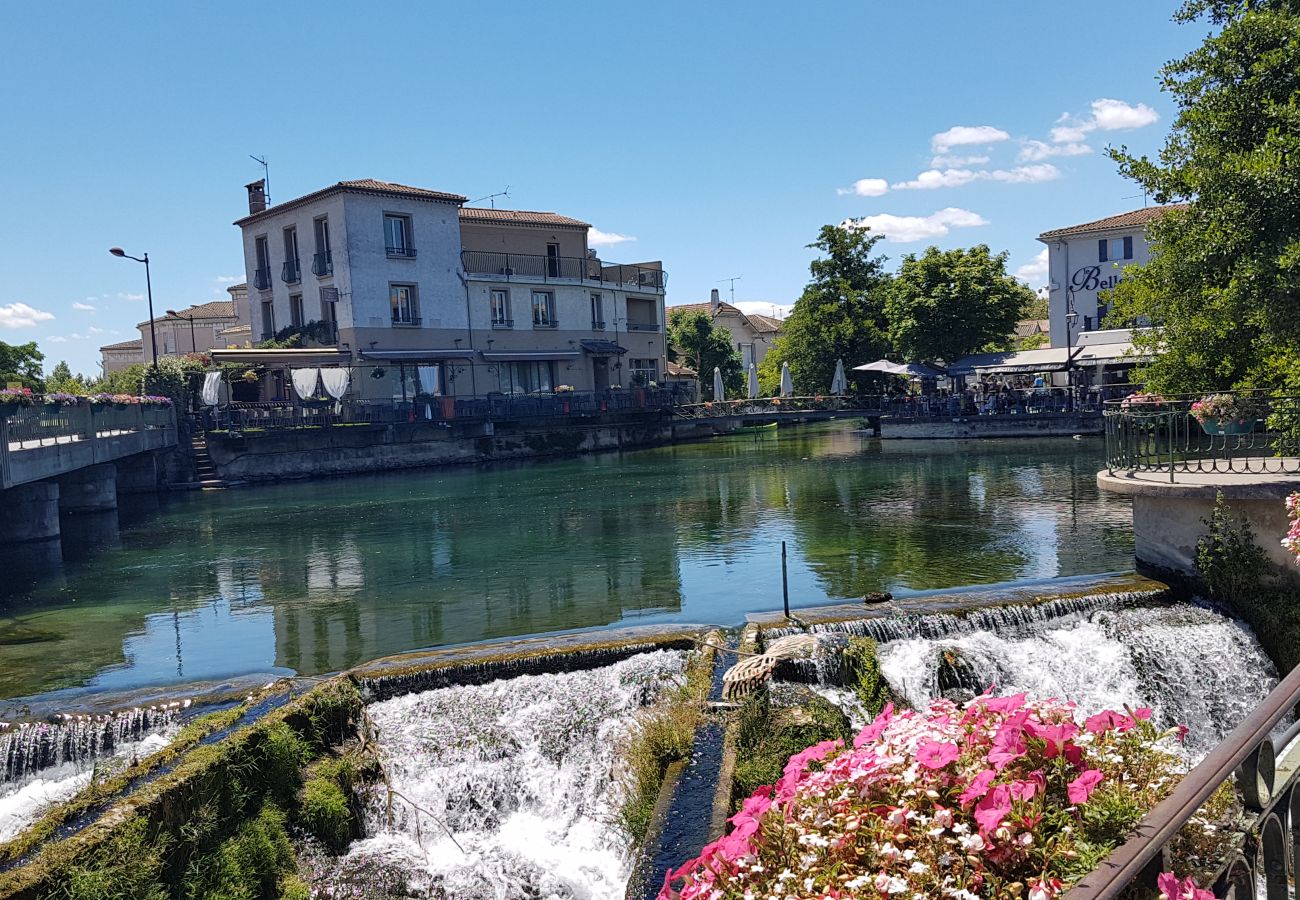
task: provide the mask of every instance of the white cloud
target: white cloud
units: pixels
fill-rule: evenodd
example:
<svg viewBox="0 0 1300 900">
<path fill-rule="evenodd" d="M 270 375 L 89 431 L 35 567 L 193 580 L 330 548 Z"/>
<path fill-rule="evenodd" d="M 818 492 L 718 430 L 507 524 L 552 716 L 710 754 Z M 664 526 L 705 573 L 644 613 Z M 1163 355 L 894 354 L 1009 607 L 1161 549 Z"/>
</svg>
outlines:
<svg viewBox="0 0 1300 900">
<path fill-rule="evenodd" d="M 99 328 L 95 326 L 91 326 L 87 329 L 90 334 L 101 334 L 106 333 L 105 329 Z"/>
<path fill-rule="evenodd" d="M 993 181 L 1005 183 L 1036 183 L 1053 180 L 1060 177 L 1060 171 L 1050 164 L 1027 165 L 1008 170 L 976 170 L 962 169 L 930 170 L 920 173 L 914 180 L 896 183 L 891 186 L 897 190 L 924 190 L 962 186 L 975 181 Z"/>
<path fill-rule="evenodd" d="M 950 155 L 937 155 L 933 157 L 930 164 L 932 168 L 960 168 L 986 164 L 990 161 L 990 157 L 986 155 L 975 155 L 965 156 L 948 154 Z"/>
<path fill-rule="evenodd" d="M 139 293 L 124 293 L 120 292 L 116 294 L 116 298 L 132 301 L 140 301 L 145 299 L 145 294 Z"/>
<path fill-rule="evenodd" d="M 0 328 L 26 328 L 36 326 L 39 322 L 51 320 L 55 318 L 53 314 L 34 308 L 24 303 L 15 302 L 5 305 L 0 305 Z"/>
<path fill-rule="evenodd" d="M 49 343 L 66 343 L 68 338 L 56 335 L 56 336 L 47 337 L 46 342 Z"/>
<path fill-rule="evenodd" d="M 1046 284 L 1048 273 L 1048 248 L 1044 247 L 1030 262 L 1020 266 L 1014 273 L 1015 277 L 1025 282 L 1031 287 L 1040 288 Z"/>
<path fill-rule="evenodd" d="M 945 154 L 954 146 L 989 144 L 1010 139 L 1008 132 L 989 125 L 955 126 L 932 137 L 932 149 L 937 154 Z"/>
<path fill-rule="evenodd" d="M 1017 162 L 1034 162 L 1057 156 L 1075 156 L 1088 154 L 1092 152 L 1092 148 L 1086 144 L 1074 142 L 1051 144 L 1037 140 L 1027 140 L 1022 142 L 1017 158 Z"/>
<path fill-rule="evenodd" d="M 214 280 L 218 285 L 229 285 L 243 282 L 246 278 L 242 275 L 234 275 L 230 276 L 216 276 Z"/>
<path fill-rule="evenodd" d="M 71 306 L 73 310 L 94 312 L 97 308 L 95 306 L 85 303 L 74 301 Z"/>
<path fill-rule="evenodd" d="M 591 246 L 604 246 L 613 245 L 637 240 L 634 237 L 612 232 L 605 232 L 593 227 L 588 231 L 588 244 Z"/>
<path fill-rule="evenodd" d="M 1087 124 L 1073 124 L 1075 120 L 1069 119 L 1070 124 L 1059 125 L 1052 128 L 1050 134 L 1052 141 L 1056 143 L 1077 143 L 1083 141 L 1088 133 L 1095 129 Z"/>
<path fill-rule="evenodd" d="M 734 305 L 746 314 L 756 314 L 784 319 L 789 315 L 793 308 L 792 304 L 777 304 L 761 301 L 738 301 Z"/>
<path fill-rule="evenodd" d="M 979 214 L 965 209 L 950 207 L 938 211 L 928 216 L 897 216 L 889 214 L 882 214 L 843 221 L 842 228 L 868 228 L 883 235 L 888 242 L 903 243 L 945 236 L 953 228 L 978 227 L 989 223 Z"/>
<path fill-rule="evenodd" d="M 1058 118 L 1056 126 L 1051 129 L 1051 141 L 1060 144 L 1076 144 L 1083 141 L 1088 134 L 1097 130 L 1108 131 L 1140 128 L 1158 121 L 1160 116 L 1152 107 L 1140 102 L 1135 105 L 1111 98 L 1100 98 L 1090 103 L 1090 114 L 1082 118 L 1066 112 Z"/>
<path fill-rule="evenodd" d="M 887 180 L 879 178 L 866 178 L 855 181 L 850 188 L 837 188 L 837 194 L 842 195 L 852 194 L 857 196 L 872 197 L 883 195 L 889 188 Z"/>
</svg>

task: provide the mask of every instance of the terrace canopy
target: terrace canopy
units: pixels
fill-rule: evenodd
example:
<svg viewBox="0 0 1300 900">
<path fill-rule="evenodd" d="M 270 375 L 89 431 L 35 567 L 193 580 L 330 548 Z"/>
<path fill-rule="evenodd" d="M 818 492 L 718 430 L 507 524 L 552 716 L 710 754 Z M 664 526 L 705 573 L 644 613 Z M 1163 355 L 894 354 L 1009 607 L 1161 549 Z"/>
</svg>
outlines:
<svg viewBox="0 0 1300 900">
<path fill-rule="evenodd" d="M 874 362 L 855 367 L 853 371 L 878 372 L 906 377 L 937 377 L 945 373 L 937 369 L 918 363 L 896 363 L 882 359 Z"/>
<path fill-rule="evenodd" d="M 214 363 L 237 363 L 272 367 L 279 366 L 297 367 L 301 366 L 346 365 L 351 364 L 351 354 L 347 351 L 329 347 L 319 348 L 258 349 L 240 348 L 214 349 L 209 352 Z"/>
<path fill-rule="evenodd" d="M 376 348 L 360 351 L 360 355 L 364 360 L 394 363 L 413 362 L 413 363 L 432 362 L 459 359 L 471 359 L 474 351 L 467 349 L 389 349 Z"/>
<path fill-rule="evenodd" d="M 1069 359 L 1069 348 L 1049 348 L 1022 351 L 1003 355 L 1002 359 L 986 364 L 972 366 L 978 374 L 1029 374 L 1042 372 L 1066 370 Z"/>
</svg>

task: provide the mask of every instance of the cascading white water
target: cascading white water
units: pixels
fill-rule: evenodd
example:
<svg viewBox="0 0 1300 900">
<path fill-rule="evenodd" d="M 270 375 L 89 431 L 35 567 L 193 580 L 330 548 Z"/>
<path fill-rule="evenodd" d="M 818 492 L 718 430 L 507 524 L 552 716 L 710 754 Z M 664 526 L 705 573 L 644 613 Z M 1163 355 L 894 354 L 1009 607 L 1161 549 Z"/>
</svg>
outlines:
<svg viewBox="0 0 1300 900">
<path fill-rule="evenodd" d="M 393 797 L 393 825 L 389 827 L 387 793 L 379 789 L 369 800 L 366 819 L 367 838 L 353 844 L 348 856 L 353 864 L 367 859 L 403 870 L 419 895 L 467 900 L 519 898 L 622 898 L 629 873 L 628 841 L 614 821 L 622 789 L 615 772 L 615 752 L 634 726 L 635 713 L 683 678 L 685 652 L 656 650 L 599 669 L 552 675 L 522 676 L 481 685 L 438 689 L 377 703 L 369 707 L 393 789 L 408 799 Z M 411 804 L 436 815 L 454 835 L 454 842 L 439 824 Z"/>
<path fill-rule="evenodd" d="M 1213 610 L 1183 602 L 1169 606 L 1108 609 L 1041 623 L 1035 628 L 1006 635 L 987 630 L 936 638 L 903 638 L 880 645 L 881 670 L 893 690 L 915 705 L 923 705 L 941 692 L 938 677 L 940 654 L 948 650 L 981 687 L 995 685 L 999 693 L 1026 692 L 1035 697 L 1058 697 L 1075 701 L 1081 710 L 1122 709 L 1124 704 L 1152 707 L 1156 723 L 1166 727 L 1184 723 L 1190 730 L 1186 745 L 1191 755 L 1200 756 L 1220 742 L 1277 684 L 1276 670 L 1246 626 Z"/>
</svg>

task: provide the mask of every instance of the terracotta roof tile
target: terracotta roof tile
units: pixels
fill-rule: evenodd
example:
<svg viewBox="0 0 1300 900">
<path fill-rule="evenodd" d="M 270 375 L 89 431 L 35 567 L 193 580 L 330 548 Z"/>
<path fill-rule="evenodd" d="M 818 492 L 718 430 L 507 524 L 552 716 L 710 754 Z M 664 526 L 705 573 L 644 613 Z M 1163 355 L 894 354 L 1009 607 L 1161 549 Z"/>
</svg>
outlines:
<svg viewBox="0 0 1300 900">
<path fill-rule="evenodd" d="M 155 323 L 167 321 L 187 321 L 190 317 L 199 320 L 217 318 L 233 318 L 237 316 L 233 300 L 215 300 L 180 309 L 177 316 L 166 314 L 154 318 Z M 137 327 L 143 327 L 149 324 L 149 320 L 139 323 Z"/>
<path fill-rule="evenodd" d="M 1137 227 L 1148 223 L 1172 209 L 1184 209 L 1189 206 L 1185 202 L 1163 206 L 1147 207 L 1086 223 L 1047 231 L 1039 235 L 1039 240 L 1044 240 L 1084 233 Z"/>
<path fill-rule="evenodd" d="M 700 312 L 709 313 L 711 306 L 710 302 L 698 302 L 669 306 L 666 313 L 670 314 L 674 311 L 679 310 L 686 312 Z M 737 315 L 744 315 L 737 307 L 725 301 L 720 301 L 719 306 L 719 312 L 725 312 Z"/>
<path fill-rule="evenodd" d="M 459 212 L 461 222 L 500 224 L 552 225 L 585 228 L 591 227 L 589 223 L 548 211 L 511 210 L 505 209 L 462 207 Z"/>
<path fill-rule="evenodd" d="M 99 348 L 101 351 L 122 350 L 143 350 L 143 342 L 141 338 L 136 339 L 103 346 Z"/>
<path fill-rule="evenodd" d="M 465 202 L 467 198 L 461 195 L 405 185 L 373 179 L 358 179 L 339 182 L 308 194 L 288 201 L 270 206 L 265 210 L 245 216 L 235 221 L 235 225 L 240 226 L 266 216 L 309 203 L 334 193 L 349 192 L 394 196 L 459 204 Z"/>
<path fill-rule="evenodd" d="M 783 321 L 772 317 L 759 314 L 747 314 L 747 317 L 754 326 L 756 331 L 765 332 L 774 332 L 782 330 L 783 326 Z"/>
</svg>

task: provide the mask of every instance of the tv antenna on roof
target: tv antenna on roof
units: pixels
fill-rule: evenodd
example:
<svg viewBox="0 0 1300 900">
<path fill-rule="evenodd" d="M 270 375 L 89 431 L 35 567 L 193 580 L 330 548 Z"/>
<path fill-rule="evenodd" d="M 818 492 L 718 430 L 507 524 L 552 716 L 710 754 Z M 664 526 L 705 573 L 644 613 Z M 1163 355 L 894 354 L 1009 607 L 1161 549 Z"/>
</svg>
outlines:
<svg viewBox="0 0 1300 900">
<path fill-rule="evenodd" d="M 1145 188 L 1140 195 L 1143 198 L 1144 204 L 1145 209 L 1148 205 L 1149 192 Z M 1139 194 L 1135 194 L 1133 195 L 1127 195 L 1121 199 L 1135 199 Z"/>
<path fill-rule="evenodd" d="M 271 197 L 269 189 L 269 168 L 264 154 L 260 157 L 250 154 L 249 157 L 262 166 L 264 173 L 263 185 L 264 197 L 267 206 L 271 206 Z"/>
<path fill-rule="evenodd" d="M 495 208 L 494 198 L 499 197 L 509 197 L 510 186 L 508 184 L 504 190 L 469 202 L 474 203 L 482 202 L 484 200 L 488 200 L 490 203 L 490 208 Z"/>
<path fill-rule="evenodd" d="M 730 302 L 734 305 L 735 296 L 734 291 L 734 284 L 736 280 L 741 280 L 744 276 L 734 276 L 734 277 L 719 279 L 713 283 L 717 283 L 728 282 L 730 287 Z"/>
</svg>

